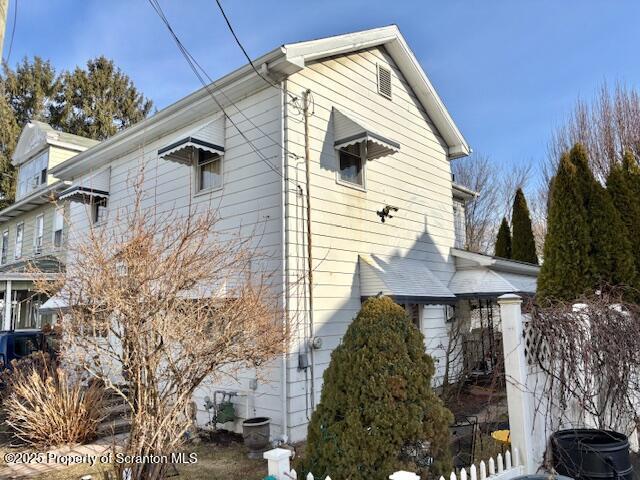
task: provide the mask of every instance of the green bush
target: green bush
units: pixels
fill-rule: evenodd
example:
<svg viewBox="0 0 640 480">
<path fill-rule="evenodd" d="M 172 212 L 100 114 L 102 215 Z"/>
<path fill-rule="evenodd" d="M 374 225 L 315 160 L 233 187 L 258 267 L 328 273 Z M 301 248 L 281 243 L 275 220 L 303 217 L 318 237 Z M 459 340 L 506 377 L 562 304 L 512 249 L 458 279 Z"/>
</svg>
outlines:
<svg viewBox="0 0 640 480">
<path fill-rule="evenodd" d="M 518 188 L 514 200 L 512 213 L 513 235 L 512 241 L 511 256 L 512 259 L 535 264 L 538 264 L 538 260 L 530 215 L 527 203 L 522 189 Z"/>
<path fill-rule="evenodd" d="M 507 219 L 503 217 L 496 239 L 495 246 L 495 256 L 508 259 L 511 258 L 512 252 L 512 241 L 510 229 Z"/>
<path fill-rule="evenodd" d="M 394 303 L 389 297 L 368 299 L 347 331 L 340 346 L 333 351 L 330 364 L 325 372 L 321 400 L 312 417 L 309 427 L 306 454 L 298 466 L 305 476 L 310 471 L 319 479 L 328 475 L 336 479 L 365 480 L 386 480 L 391 473 L 402 469 L 422 473 L 425 477 L 446 473 L 452 466 L 449 448 L 449 426 L 453 417 L 430 387 L 434 371 L 433 359 L 425 353 L 424 337 L 408 318 L 403 308 Z M 434 460 L 429 467 L 429 457 Z"/>
</svg>

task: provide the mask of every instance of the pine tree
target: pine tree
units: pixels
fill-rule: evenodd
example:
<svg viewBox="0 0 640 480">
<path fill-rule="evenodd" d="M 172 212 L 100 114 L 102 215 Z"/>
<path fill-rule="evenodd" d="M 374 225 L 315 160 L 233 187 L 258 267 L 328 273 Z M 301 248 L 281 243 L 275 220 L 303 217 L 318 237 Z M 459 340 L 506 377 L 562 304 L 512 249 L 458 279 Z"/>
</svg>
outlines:
<svg viewBox="0 0 640 480">
<path fill-rule="evenodd" d="M 629 240 L 634 257 L 634 262 L 636 273 L 640 273 L 640 171 L 632 153 L 626 152 L 623 158 L 622 164 L 614 165 L 610 170 L 606 183 L 608 192 L 626 228 Z"/>
<path fill-rule="evenodd" d="M 512 216 L 513 240 L 512 238 L 512 259 L 535 264 L 538 264 L 535 241 L 533 233 L 530 215 L 525 196 L 521 188 L 517 188 L 513 205 Z"/>
<path fill-rule="evenodd" d="M 419 445 L 428 442 L 428 455 L 435 461 L 428 469 L 430 474 L 441 475 L 452 467 L 449 449 L 449 425 L 453 418 L 430 387 L 434 371 L 434 362 L 425 352 L 424 337 L 408 318 L 404 310 L 387 297 L 368 299 L 347 331 L 341 344 L 332 352 L 330 365 L 325 372 L 321 400 L 311 419 L 305 455 L 299 466 L 305 474 L 310 471 L 318 478 L 332 477 L 338 479 L 365 480 L 386 480 L 391 473 L 403 469 L 417 472 L 422 468 L 408 452 Z"/>
<path fill-rule="evenodd" d="M 51 115 L 54 128 L 102 141 L 123 129 L 144 119 L 151 112 L 152 102 L 140 93 L 128 76 L 115 66 L 113 62 L 102 56 L 87 62 L 86 69 L 77 68 L 72 72 L 65 73 L 62 78 L 62 87 L 58 93 Z"/>
<path fill-rule="evenodd" d="M 102 57 L 89 61 L 86 70 L 77 68 L 73 73 L 65 72 L 58 74 L 50 62 L 34 57 L 31 61 L 25 58 L 14 70 L 5 65 L 0 80 L 0 186 L 0 209 L 12 202 L 15 194 L 15 170 L 10 161 L 21 130 L 28 121 L 39 120 L 48 123 L 55 129 L 95 139 L 102 140 L 122 129 L 145 118 L 151 110 L 153 104 L 139 92 L 128 77 L 115 67 L 112 62 Z"/>
<path fill-rule="evenodd" d="M 566 300 L 571 301 L 588 291 L 592 285 L 592 268 L 589 254 L 591 246 L 587 216 L 587 211 L 584 205 L 581 187 L 577 178 L 577 169 L 570 159 L 568 153 L 561 158 L 552 186 L 547 224 L 547 232 L 544 248 L 544 258 L 538 278 L 537 297 L 542 301 Z"/>
<path fill-rule="evenodd" d="M 619 213 L 605 189 L 595 178 L 589 166 L 588 156 L 585 148 L 578 144 L 570 150 L 570 160 L 575 165 L 577 180 L 587 214 L 587 220 L 590 240 L 591 274 L 591 281 L 594 289 L 606 286 L 629 286 L 634 284 L 636 274 L 633 255 L 626 228 Z"/>
<path fill-rule="evenodd" d="M 504 216 L 503 218 L 497 234 L 495 245 L 495 256 L 509 259 L 512 255 L 512 241 L 510 228 L 506 218 Z"/>
</svg>

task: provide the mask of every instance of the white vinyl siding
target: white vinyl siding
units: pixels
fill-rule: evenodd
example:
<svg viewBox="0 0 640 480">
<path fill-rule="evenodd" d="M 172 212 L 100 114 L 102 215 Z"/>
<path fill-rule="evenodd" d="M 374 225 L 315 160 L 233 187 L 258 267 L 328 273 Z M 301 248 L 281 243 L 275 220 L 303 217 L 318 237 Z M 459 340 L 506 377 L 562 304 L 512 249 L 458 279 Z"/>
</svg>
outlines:
<svg viewBox="0 0 640 480">
<path fill-rule="evenodd" d="M 223 233 L 238 234 L 245 239 L 253 237 L 252 245 L 258 245 L 265 261 L 255 267 L 271 274 L 273 279 L 282 279 L 282 178 L 279 173 L 281 153 L 281 91 L 266 86 L 236 103 L 241 112 L 234 108 L 228 109 L 233 121 L 260 152 L 259 156 L 230 121 L 226 120 L 224 144 L 225 153 L 220 165 L 222 187 L 197 194 L 197 168 L 158 157 L 157 152 L 176 138 L 180 138 L 219 117 L 213 99 L 208 107 L 209 116 L 190 124 L 175 124 L 175 131 L 165 137 L 153 137 L 141 148 L 107 162 L 111 169 L 107 218 L 105 228 L 111 228 L 125 208 L 131 208 L 134 195 L 132 186 L 144 164 L 144 193 L 141 206 L 161 219 L 170 216 L 181 216 L 208 208 L 215 210 L 219 217 L 216 229 Z M 244 392 L 233 399 L 238 416 L 243 418 L 249 401 L 251 416 L 267 416 L 271 418 L 273 436 L 277 436 L 282 417 L 281 411 L 280 368 L 278 362 L 271 371 L 262 372 L 255 392 L 250 389 L 250 382 L 255 379 L 255 370 L 238 372 L 238 380 L 217 384 L 207 381 L 195 394 L 199 422 L 206 423 L 210 415 L 202 408 L 204 396 L 213 397 L 214 390 L 232 390 Z M 79 203 L 72 203 L 65 234 L 68 243 L 87 234 L 91 218 L 90 207 Z M 237 421 L 234 428 L 241 429 L 241 421 Z M 279 293 L 282 287 L 274 285 Z M 81 183 L 82 177 L 73 180 Z"/>
<path fill-rule="evenodd" d="M 454 234 L 451 174 L 446 145 L 390 56 L 383 49 L 375 48 L 316 62 L 289 78 L 288 90 L 296 94 L 310 88 L 314 101 L 314 115 L 310 117 L 311 178 L 314 287 L 314 330 L 323 340 L 322 347 L 314 353 L 316 405 L 319 400 L 323 371 L 329 363 L 332 350 L 339 345 L 347 328 L 361 307 L 358 260 L 360 254 L 402 257 L 422 262 L 446 285 L 455 270 L 449 253 L 454 244 Z M 333 107 L 355 113 L 379 133 L 400 143 L 400 152 L 366 162 L 366 192 L 336 183 L 337 166 L 331 114 Z M 303 348 L 308 320 L 304 315 L 306 309 L 302 299 L 296 303 L 297 286 L 306 273 L 306 230 L 302 196 L 290 195 L 288 215 L 290 307 L 300 326 L 300 332 L 294 332 L 294 353 Z M 293 358 L 288 369 L 291 442 L 306 436 L 310 399 L 309 372 L 299 371 Z M 304 159 L 304 123 L 298 119 L 295 107 L 289 107 L 288 113 L 290 117 L 287 148 L 293 154 Z M 377 76 L 378 64 L 387 65 L 391 71 L 393 103 L 379 94 Z M 304 179 L 304 164 L 289 160 L 289 178 Z M 386 205 L 397 207 L 394 218 L 382 223 L 376 212 Z M 431 316 L 423 316 L 423 331 L 428 331 Z"/>
<path fill-rule="evenodd" d="M 455 243 L 455 247 L 459 249 L 464 249 L 466 245 L 465 208 L 463 202 L 454 200 L 453 204 L 454 222 Z"/>
</svg>

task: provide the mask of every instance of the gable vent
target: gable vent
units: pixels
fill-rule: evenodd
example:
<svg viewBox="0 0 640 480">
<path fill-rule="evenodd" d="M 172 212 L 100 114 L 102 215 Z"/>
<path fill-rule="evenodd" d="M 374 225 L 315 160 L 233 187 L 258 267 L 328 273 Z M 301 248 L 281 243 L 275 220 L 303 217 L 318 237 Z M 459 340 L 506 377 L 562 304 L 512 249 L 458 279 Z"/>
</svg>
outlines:
<svg viewBox="0 0 640 480">
<path fill-rule="evenodd" d="M 383 96 L 389 99 L 393 98 L 392 97 L 391 82 L 391 70 L 380 65 L 378 65 L 378 92 Z"/>
</svg>

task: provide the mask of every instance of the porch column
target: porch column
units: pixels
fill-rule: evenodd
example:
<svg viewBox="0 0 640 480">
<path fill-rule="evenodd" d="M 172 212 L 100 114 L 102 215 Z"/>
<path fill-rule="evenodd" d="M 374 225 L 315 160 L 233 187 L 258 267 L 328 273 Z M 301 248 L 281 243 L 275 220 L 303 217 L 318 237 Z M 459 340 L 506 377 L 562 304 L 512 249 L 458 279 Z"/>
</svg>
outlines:
<svg viewBox="0 0 640 480">
<path fill-rule="evenodd" d="M 6 281 L 5 298 L 5 305 L 3 326 L 3 330 L 11 330 L 11 318 L 12 304 L 11 300 L 12 294 L 12 283 L 11 279 Z"/>
</svg>

